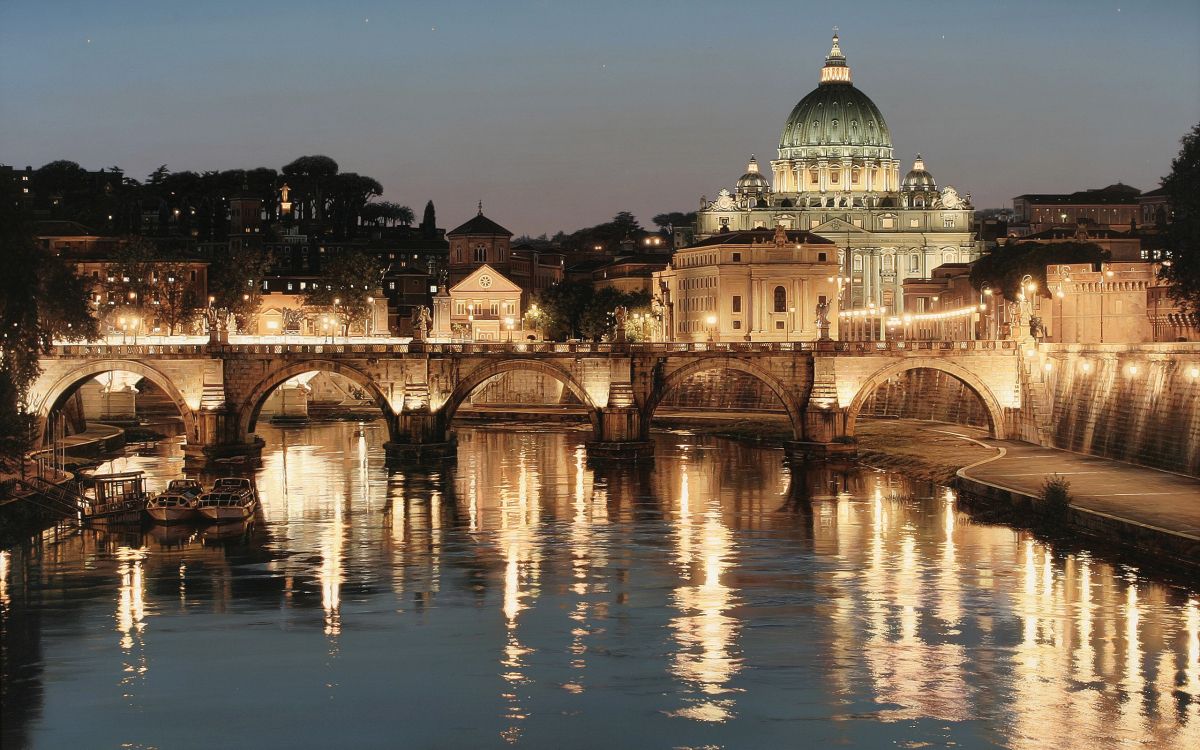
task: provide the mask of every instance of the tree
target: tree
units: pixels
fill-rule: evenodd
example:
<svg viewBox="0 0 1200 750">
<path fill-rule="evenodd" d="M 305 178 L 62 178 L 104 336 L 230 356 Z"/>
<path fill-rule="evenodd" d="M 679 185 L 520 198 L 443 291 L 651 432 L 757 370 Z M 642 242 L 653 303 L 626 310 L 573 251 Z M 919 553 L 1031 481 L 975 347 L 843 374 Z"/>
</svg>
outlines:
<svg viewBox="0 0 1200 750">
<path fill-rule="evenodd" d="M 663 230 L 672 231 L 677 227 L 692 225 L 696 223 L 696 212 L 670 212 L 653 216 L 652 222 Z"/>
<path fill-rule="evenodd" d="M 317 313 L 335 318 L 344 336 L 349 334 L 349 328 L 368 319 L 372 312 L 374 292 L 380 282 L 381 272 L 376 258 L 357 249 L 347 249 L 330 259 L 324 266 L 321 278 L 306 291 L 303 298 L 305 307 Z"/>
<path fill-rule="evenodd" d="M 62 259 L 45 252 L 37 246 L 28 217 L 17 212 L 15 196 L 0 193 L 0 254 L 8 266 L 0 281 L 0 367 L 0 467 L 9 472 L 18 466 L 31 442 L 36 419 L 27 402 L 28 390 L 41 372 L 39 359 L 55 340 L 95 339 L 99 333 L 87 283 Z"/>
<path fill-rule="evenodd" d="M 321 155 L 303 156 L 284 166 L 281 171 L 296 192 L 295 202 L 298 210 L 298 218 L 320 221 L 325 220 L 325 197 L 328 193 L 331 180 L 338 173 L 339 167 L 336 161 L 329 157 Z"/>
<path fill-rule="evenodd" d="M 1000 246 L 974 263 L 969 276 L 973 287 L 978 290 L 989 288 L 998 291 L 1010 302 L 1015 302 L 1020 291 L 1022 277 L 1029 275 L 1037 283 L 1039 291 L 1045 297 L 1052 293 L 1046 286 L 1046 266 L 1053 264 L 1101 263 L 1109 259 L 1109 254 L 1093 242 L 1061 242 L 1057 243 L 1011 242 Z"/>
<path fill-rule="evenodd" d="M 1170 254 L 1170 265 L 1164 264 L 1163 276 L 1169 284 L 1172 297 L 1196 315 L 1200 315 L 1200 123 L 1182 138 L 1182 148 L 1172 163 L 1171 173 L 1162 181 L 1173 217 L 1167 228 L 1167 241 Z"/>
<path fill-rule="evenodd" d="M 424 210 L 423 217 L 420 226 L 423 236 L 428 239 L 433 239 L 436 235 L 436 214 L 433 202 L 429 200 Z"/>
<path fill-rule="evenodd" d="M 260 307 L 262 296 L 262 282 L 272 266 L 270 255 L 261 249 L 243 246 L 235 246 L 217 254 L 210 268 L 209 287 L 212 306 L 220 310 L 226 310 L 234 315 L 238 331 L 243 332 L 251 330 L 254 317 Z"/>
<path fill-rule="evenodd" d="M 630 314 L 649 312 L 650 296 L 647 292 L 622 292 L 612 287 L 604 287 L 594 292 L 588 299 L 580 318 L 580 332 L 584 337 L 597 340 L 613 334 L 617 320 L 615 313 L 618 307 L 625 307 Z M 627 332 L 629 327 L 629 316 L 626 320 Z"/>
<path fill-rule="evenodd" d="M 105 267 L 106 279 L 103 284 L 105 303 L 109 317 L 115 317 L 122 322 L 122 330 L 127 325 L 136 331 L 143 323 L 148 325 L 147 309 L 155 297 L 154 271 L 157 251 L 152 243 L 140 237 L 130 237 L 125 239 L 109 264 Z"/>
<path fill-rule="evenodd" d="M 547 339 L 556 340 L 578 337 L 581 318 L 593 291 L 591 285 L 585 283 L 570 281 L 561 281 L 539 292 L 536 297 L 539 325 L 535 324 L 543 333 Z"/>
<path fill-rule="evenodd" d="M 174 335 L 177 329 L 195 318 L 199 308 L 199 302 L 188 280 L 189 267 L 183 262 L 168 260 L 158 265 L 155 270 L 155 300 L 159 319 L 166 326 L 168 335 Z"/>
</svg>

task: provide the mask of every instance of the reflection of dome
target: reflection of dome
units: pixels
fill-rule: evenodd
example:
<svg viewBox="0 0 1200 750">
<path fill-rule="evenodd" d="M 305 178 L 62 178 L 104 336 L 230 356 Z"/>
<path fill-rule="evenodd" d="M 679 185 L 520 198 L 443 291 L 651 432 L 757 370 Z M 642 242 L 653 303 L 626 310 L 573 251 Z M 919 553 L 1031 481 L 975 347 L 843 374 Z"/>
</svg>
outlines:
<svg viewBox="0 0 1200 750">
<path fill-rule="evenodd" d="M 752 155 L 749 162 L 746 173 L 738 179 L 736 186 L 739 195 L 752 193 L 757 195 L 770 191 L 770 183 L 759 170 L 758 164 L 754 156 Z"/>
<path fill-rule="evenodd" d="M 925 166 L 920 154 L 918 154 L 914 163 L 913 169 L 907 173 L 901 184 L 901 190 L 906 192 L 927 191 L 937 191 L 937 186 L 932 174 L 925 170 Z"/>
<path fill-rule="evenodd" d="M 794 107 L 783 130 L 780 141 L 780 158 L 791 158 L 799 156 L 815 156 L 825 154 L 843 156 L 840 147 L 875 147 L 888 150 L 886 154 L 861 154 L 889 157 L 892 144 L 888 128 L 881 112 L 869 97 L 854 87 L 846 60 L 840 49 L 837 35 L 834 35 L 832 48 L 821 73 L 820 84 Z M 791 153 L 792 149 L 815 149 L 815 153 Z"/>
</svg>

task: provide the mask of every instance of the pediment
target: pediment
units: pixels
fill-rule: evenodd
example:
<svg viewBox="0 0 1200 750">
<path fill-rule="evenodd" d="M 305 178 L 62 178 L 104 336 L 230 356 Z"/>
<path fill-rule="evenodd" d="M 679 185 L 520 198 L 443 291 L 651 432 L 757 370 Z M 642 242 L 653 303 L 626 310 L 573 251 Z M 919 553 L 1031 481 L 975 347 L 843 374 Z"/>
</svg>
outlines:
<svg viewBox="0 0 1200 750">
<path fill-rule="evenodd" d="M 870 234 L 864 229 L 838 218 L 833 218 L 809 230 L 812 233 L 817 234 L 834 233 L 838 234 L 855 233 Z"/>
<path fill-rule="evenodd" d="M 491 266 L 485 264 L 472 272 L 460 282 L 450 289 L 451 295 L 463 295 L 502 294 L 506 293 L 521 294 L 521 288 Z"/>
</svg>

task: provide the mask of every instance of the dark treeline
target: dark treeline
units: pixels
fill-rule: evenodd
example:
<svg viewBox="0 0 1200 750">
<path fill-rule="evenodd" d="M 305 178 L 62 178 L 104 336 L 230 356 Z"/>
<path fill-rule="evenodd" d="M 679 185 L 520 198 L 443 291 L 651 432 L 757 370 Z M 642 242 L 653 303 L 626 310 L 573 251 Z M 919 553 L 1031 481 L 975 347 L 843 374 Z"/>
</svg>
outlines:
<svg viewBox="0 0 1200 750">
<path fill-rule="evenodd" d="M 387 223 L 409 225 L 414 217 L 410 208 L 387 202 L 370 202 L 382 193 L 382 185 L 372 177 L 339 170 L 337 162 L 328 156 L 314 155 L 300 157 L 278 170 L 266 167 L 217 171 L 171 171 L 165 163 L 141 181 L 127 176 L 116 166 L 90 172 L 71 160 L 53 161 L 32 172 L 30 183 L 31 207 L 38 218 L 76 221 L 96 231 L 115 235 L 186 236 L 201 241 L 224 239 L 229 233 L 229 200 L 242 194 L 257 198 L 268 211 L 278 210 L 282 189 L 286 184 L 294 221 L 303 222 L 311 232 L 337 237 L 354 237 L 367 225 Z"/>
</svg>

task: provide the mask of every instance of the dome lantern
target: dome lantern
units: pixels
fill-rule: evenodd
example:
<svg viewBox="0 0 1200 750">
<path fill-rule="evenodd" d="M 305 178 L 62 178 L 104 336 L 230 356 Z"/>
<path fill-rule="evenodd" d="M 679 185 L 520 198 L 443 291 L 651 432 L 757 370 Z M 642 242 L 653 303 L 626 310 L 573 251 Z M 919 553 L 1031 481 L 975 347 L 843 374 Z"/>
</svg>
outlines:
<svg viewBox="0 0 1200 750">
<path fill-rule="evenodd" d="M 825 64 L 821 71 L 820 78 L 820 84 L 841 83 L 852 83 L 851 72 L 844 55 L 840 49 L 838 32 L 835 26 L 830 53 L 826 57 Z"/>
</svg>

